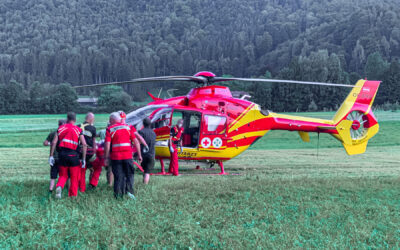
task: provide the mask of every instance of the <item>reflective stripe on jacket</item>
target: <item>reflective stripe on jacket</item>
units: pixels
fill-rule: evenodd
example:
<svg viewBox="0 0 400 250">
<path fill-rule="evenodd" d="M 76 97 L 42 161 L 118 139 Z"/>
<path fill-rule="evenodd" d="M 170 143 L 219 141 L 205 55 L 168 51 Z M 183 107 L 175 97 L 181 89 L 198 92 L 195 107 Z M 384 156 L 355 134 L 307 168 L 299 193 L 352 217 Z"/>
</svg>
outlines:
<svg viewBox="0 0 400 250">
<path fill-rule="evenodd" d="M 111 126 L 107 129 L 106 136 L 106 141 L 109 141 L 111 144 L 112 152 L 127 151 L 132 151 L 132 141 L 133 141 L 135 137 L 131 130 L 130 125 L 118 123 Z"/>
<path fill-rule="evenodd" d="M 64 148 L 75 150 L 77 149 L 79 142 L 79 137 L 82 131 L 80 128 L 72 124 L 68 123 L 59 127 L 57 134 L 59 138 L 60 144 L 59 142 L 59 147 Z"/>
</svg>

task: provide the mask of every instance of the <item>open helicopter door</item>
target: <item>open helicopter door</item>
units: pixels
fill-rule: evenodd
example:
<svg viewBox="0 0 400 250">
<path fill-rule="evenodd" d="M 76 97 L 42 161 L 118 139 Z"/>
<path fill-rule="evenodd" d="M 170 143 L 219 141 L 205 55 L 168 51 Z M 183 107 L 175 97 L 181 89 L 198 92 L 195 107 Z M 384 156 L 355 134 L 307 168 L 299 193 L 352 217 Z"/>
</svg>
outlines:
<svg viewBox="0 0 400 250">
<path fill-rule="evenodd" d="M 201 122 L 201 114 L 199 111 L 187 109 L 174 109 L 172 115 L 170 126 L 170 129 L 177 124 L 178 120 L 182 119 L 183 121 L 184 131 L 182 135 L 182 140 L 181 142 L 183 151 L 178 150 L 178 155 L 179 159 L 188 160 L 192 159 L 197 159 L 198 155 L 198 148 L 200 132 Z"/>
<path fill-rule="evenodd" d="M 227 116 L 220 114 L 209 113 L 205 112 L 202 118 L 202 125 L 199 145 L 199 149 L 203 151 L 212 151 L 217 152 L 223 150 L 227 147 L 227 139 L 226 135 L 227 131 Z"/>
<path fill-rule="evenodd" d="M 155 141 L 160 141 L 162 142 L 162 146 L 167 146 L 167 142 L 170 136 L 170 128 L 172 113 L 172 108 L 168 107 L 164 108 L 161 108 L 155 111 L 152 115 L 151 122 L 152 120 L 152 127 L 157 136 Z"/>
</svg>

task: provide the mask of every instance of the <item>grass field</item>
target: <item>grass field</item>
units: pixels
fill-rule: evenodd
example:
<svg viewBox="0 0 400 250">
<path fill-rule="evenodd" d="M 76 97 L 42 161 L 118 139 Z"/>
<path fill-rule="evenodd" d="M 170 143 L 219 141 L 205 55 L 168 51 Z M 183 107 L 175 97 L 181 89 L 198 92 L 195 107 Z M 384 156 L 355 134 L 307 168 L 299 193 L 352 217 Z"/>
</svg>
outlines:
<svg viewBox="0 0 400 250">
<path fill-rule="evenodd" d="M 205 171 L 194 171 L 192 163 L 182 164 L 182 172 L 187 174 L 176 178 L 157 176 L 151 178 L 150 186 L 141 185 L 141 174 L 137 174 L 135 186 L 137 201 L 126 200 L 117 201 L 112 198 L 112 190 L 105 185 L 104 173 L 99 188 L 91 193 L 80 194 L 77 200 L 50 198 L 47 193 L 49 169 L 47 165 L 48 149 L 40 145 L 61 115 L 0 116 L 0 248 L 55 248 L 74 249 L 141 248 L 148 249 L 231 248 L 235 249 L 256 248 L 400 248 L 400 132 L 400 112 L 375 112 L 381 124 L 380 133 L 371 140 L 365 155 L 347 156 L 339 143 L 327 135 L 321 135 L 317 150 L 317 136 L 311 136 L 311 143 L 303 143 L 295 132 L 272 131 L 242 155 L 226 163 L 226 170 L 239 175 L 221 176 L 201 176 Z M 310 113 L 301 115 L 330 118 L 333 113 Z M 105 126 L 107 115 L 97 115 L 98 126 Z"/>
</svg>

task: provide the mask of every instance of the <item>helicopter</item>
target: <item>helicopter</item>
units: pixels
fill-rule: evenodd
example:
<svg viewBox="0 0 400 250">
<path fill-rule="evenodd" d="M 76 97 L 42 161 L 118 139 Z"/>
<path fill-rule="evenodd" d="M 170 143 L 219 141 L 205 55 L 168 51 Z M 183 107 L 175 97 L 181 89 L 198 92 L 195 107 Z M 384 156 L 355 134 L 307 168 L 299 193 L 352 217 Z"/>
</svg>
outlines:
<svg viewBox="0 0 400 250">
<path fill-rule="evenodd" d="M 315 82 L 269 79 L 225 77 L 217 77 L 213 72 L 203 71 L 197 73 L 193 76 L 165 76 L 133 79 L 129 81 L 115 82 L 77 86 L 77 88 L 112 85 L 131 84 L 149 82 L 177 81 L 194 82 L 199 85 L 191 90 L 186 96 L 180 96 L 163 99 L 148 93 L 153 101 L 147 105 L 129 113 L 126 122 L 138 129 L 142 128 L 142 122 L 147 116 L 152 122 L 152 127 L 156 134 L 156 158 L 161 162 L 161 175 L 165 174 L 164 160 L 170 158 L 168 143 L 171 127 L 181 118 L 184 122 L 184 132 L 182 136 L 182 151 L 178 153 L 178 160 L 205 162 L 211 165 L 218 164 L 220 168 L 220 175 L 225 175 L 224 162 L 237 157 L 271 130 L 280 130 L 297 131 L 303 142 L 310 142 L 309 132 L 326 133 L 331 135 L 341 143 L 348 155 L 361 154 L 365 152 L 369 140 L 379 132 L 379 124 L 371 109 L 373 103 L 381 81 L 359 80 L 355 85 Z M 216 84 L 231 81 L 314 85 L 351 88 L 350 92 L 332 119 L 328 120 L 283 114 L 279 114 L 262 108 L 257 104 L 243 98 L 234 98 L 229 87 L 217 85 Z"/>
</svg>

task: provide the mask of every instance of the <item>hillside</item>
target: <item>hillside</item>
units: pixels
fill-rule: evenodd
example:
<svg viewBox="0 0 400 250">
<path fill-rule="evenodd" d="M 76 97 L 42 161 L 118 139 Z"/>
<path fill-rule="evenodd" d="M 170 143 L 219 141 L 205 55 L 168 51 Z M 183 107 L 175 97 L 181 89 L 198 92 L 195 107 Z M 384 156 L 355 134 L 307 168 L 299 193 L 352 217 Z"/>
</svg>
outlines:
<svg viewBox="0 0 400 250">
<path fill-rule="evenodd" d="M 0 79 L 0 83 L 8 83 L 12 78 L 28 87 L 35 81 L 54 84 L 68 82 L 74 85 L 128 79 L 153 75 L 192 74 L 200 70 L 210 70 L 219 75 L 226 74 L 238 76 L 264 76 L 268 70 L 275 77 L 348 83 L 365 76 L 382 79 L 391 67 L 395 79 L 400 73 L 398 59 L 400 55 L 400 6 L 396 0 L 371 1 L 367 0 L 350 1 L 344 0 L 319 1 L 303 0 L 251 0 L 247 1 L 199 0 L 185 1 L 139 0 L 135 1 L 77 0 L 65 1 L 55 0 L 19 1 L 5 0 L 0 2 Z M 320 90 L 312 90 L 313 94 L 297 108 L 284 104 L 271 108 L 287 110 L 306 110 L 313 100 L 321 110 L 319 99 L 315 94 Z M 143 96 L 145 86 L 131 86 L 125 89 L 139 101 Z M 368 57 L 376 51 L 378 60 L 369 62 L 375 70 L 375 64 L 381 64 L 380 71 L 372 72 L 367 69 Z M 267 94 L 263 96 L 255 96 L 257 102 L 263 101 L 263 97 L 270 99 L 265 105 L 285 101 Z M 376 101 L 382 104 L 386 101 L 395 102 L 397 96 L 386 95 Z M 333 104 L 325 108 L 332 109 L 341 102 L 332 100 Z M 287 90 L 266 90 L 261 91 L 283 93 Z M 259 93 L 256 86 L 249 91 Z M 385 91 L 390 94 L 393 85 Z M 296 66 L 304 69 L 296 72 Z M 343 92 L 337 91 L 338 95 L 343 96 Z M 90 94 L 87 90 L 80 94 Z M 389 64 L 396 61 L 394 66 Z"/>
</svg>

